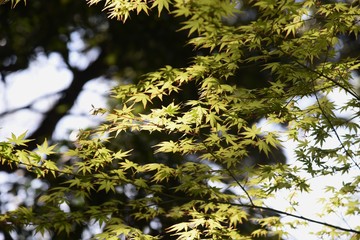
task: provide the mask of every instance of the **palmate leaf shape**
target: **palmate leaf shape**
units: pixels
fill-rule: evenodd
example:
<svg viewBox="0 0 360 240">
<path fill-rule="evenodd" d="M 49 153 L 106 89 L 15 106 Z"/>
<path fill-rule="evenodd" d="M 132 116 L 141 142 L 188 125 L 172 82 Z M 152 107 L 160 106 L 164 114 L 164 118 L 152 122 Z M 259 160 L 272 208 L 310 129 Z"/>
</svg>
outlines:
<svg viewBox="0 0 360 240">
<path fill-rule="evenodd" d="M 339 13 L 347 10 L 355 13 L 353 6 L 345 4 L 319 5 L 316 9 L 316 14 L 325 15 L 325 23 L 322 29 L 310 29 L 303 15 L 312 15 L 313 7 L 318 5 L 315 1 L 292 2 L 288 1 L 251 1 L 260 9 L 258 21 L 234 29 L 222 23 L 224 16 L 236 12 L 230 2 L 204 1 L 175 1 L 175 15 L 187 17 L 182 29 L 189 31 L 190 41 L 196 48 L 209 49 L 209 53 L 218 47 L 220 51 L 213 55 L 195 58 L 194 63 L 185 69 L 174 70 L 178 74 L 168 86 L 176 86 L 180 92 L 183 84 L 195 80 L 199 85 L 200 98 L 183 103 L 169 116 L 159 109 L 152 109 L 152 114 L 141 114 L 139 124 L 146 122 L 147 126 L 144 130 L 155 131 L 168 131 L 182 135 L 178 141 L 170 140 L 157 144 L 156 153 L 170 153 L 193 154 L 205 151 L 202 158 L 232 167 L 235 161 L 228 160 L 237 153 L 244 158 L 247 153 L 246 146 L 256 146 L 259 151 L 269 155 L 272 148 L 281 147 L 278 132 L 265 132 L 254 124 L 248 126 L 244 118 L 258 112 L 267 116 L 272 123 L 290 122 L 288 134 L 288 138 L 298 141 L 300 131 L 310 132 L 321 145 L 326 142 L 331 134 L 323 135 L 324 131 L 328 133 L 332 131 L 337 117 L 333 114 L 335 106 L 321 98 L 313 106 L 303 110 L 298 104 L 298 100 L 305 96 L 328 89 L 338 87 L 350 94 L 358 101 L 358 96 L 352 92 L 351 86 L 346 83 L 348 76 L 344 72 L 357 68 L 354 61 L 338 71 L 332 66 L 324 64 L 310 68 L 306 67 L 326 53 L 330 59 L 333 53 L 327 50 L 339 42 L 334 36 L 344 31 L 357 32 L 358 28 L 349 23 L 356 19 Z M 214 76 L 230 77 L 238 67 L 237 63 L 266 61 L 262 70 L 269 69 L 276 78 L 268 89 L 250 92 L 235 86 L 221 84 L 222 79 Z M 274 192 L 280 189 L 295 188 L 301 191 L 310 191 L 307 181 L 295 175 L 300 171 L 296 168 L 289 168 L 279 164 L 272 167 L 270 173 L 265 166 L 257 170 L 249 170 L 250 178 L 260 175 L 265 179 L 269 177 L 270 182 L 263 185 L 265 192 Z M 191 214 L 195 214 L 192 221 L 178 223 L 169 228 L 179 239 L 200 238 L 204 231 L 198 231 L 197 226 L 212 228 L 204 219 L 195 217 L 196 210 L 186 209 Z M 158 94 L 161 101 L 164 96 L 160 88 L 151 88 L 150 92 L 142 91 L 134 91 L 129 96 L 123 95 L 118 99 L 129 99 L 141 102 L 145 98 L 144 93 L 153 98 Z M 298 158 L 309 166 L 322 155 L 331 157 L 330 153 L 319 147 L 315 149 L 320 155 L 311 154 L 312 158 L 304 158 L 310 142 L 298 151 Z M 161 71 L 151 74 L 152 85 L 163 85 L 163 76 Z M 157 166 L 158 173 L 154 179 L 158 184 L 169 175 L 161 166 Z M 194 185 L 178 186 L 182 190 L 187 189 L 189 195 L 201 194 L 198 186 Z M 334 31 L 332 18 L 348 18 L 348 24 L 339 23 L 339 29 Z M 280 222 L 265 218 L 258 221 L 265 224 L 279 227 Z M 290 58 L 290 63 L 266 62 L 275 57 Z M 268 229 L 258 229 L 252 232 L 252 236 L 263 236 L 268 234 Z M 243 48 L 253 51 L 258 51 L 258 55 L 248 56 L 244 55 Z M 267 196 L 248 185 L 248 191 L 259 196 Z M 211 133 L 199 138 L 199 134 L 206 129 L 211 129 Z M 318 161 L 317 167 L 327 168 L 325 161 Z M 342 75 L 344 82 L 332 80 Z M 144 96 L 135 100 L 135 93 Z M 240 181 L 232 184 L 241 188 Z M 358 128 L 351 123 L 351 131 Z M 234 129 L 239 135 L 230 134 Z M 269 50 L 268 45 L 277 46 Z M 324 91 L 320 94 L 327 94 L 331 91 Z M 309 174 L 315 174 L 309 167 Z M 231 231 L 228 236 L 237 235 Z M 342 62 L 334 64 L 340 67 Z M 318 128 L 315 123 L 322 123 Z M 183 179 L 192 178 L 185 175 Z M 190 169 L 195 172 L 196 167 Z M 288 182 L 293 181 L 293 185 Z"/>
<path fill-rule="evenodd" d="M 14 134 L 11 135 L 11 138 L 7 138 L 8 141 L 13 144 L 16 145 L 22 146 L 26 146 L 27 141 L 28 142 L 32 140 L 30 140 L 25 138 L 26 134 L 26 132 L 23 133 L 18 136 L 17 136 Z"/>
<path fill-rule="evenodd" d="M 144 11 L 147 15 L 150 9 L 156 8 L 158 11 L 159 17 L 161 13 L 165 8 L 168 12 L 169 10 L 171 0 L 156 0 L 152 1 L 144 0 L 93 0 L 86 0 L 90 5 L 97 4 L 101 2 L 105 2 L 104 5 L 104 10 L 108 11 L 110 18 L 115 18 L 120 21 L 125 22 L 130 16 L 133 11 L 138 14 Z"/>
<path fill-rule="evenodd" d="M 38 153 L 41 154 L 50 155 L 54 153 L 56 152 L 54 151 L 53 151 L 56 146 L 57 145 L 53 145 L 49 146 L 47 140 L 45 139 L 42 145 L 37 145 Z"/>
<path fill-rule="evenodd" d="M 53 187 L 43 196 L 36 212 L 22 207 L 0 219 L 12 224 L 33 224 L 43 233 L 44 229 L 71 234 L 70 223 L 82 224 L 93 219 L 103 225 L 103 232 L 94 237 L 101 239 L 155 239 L 162 236 L 183 239 L 248 239 L 259 237 L 270 239 L 287 237 L 287 226 L 297 226 L 311 222 L 321 225 L 325 228 L 316 233 L 318 238 L 350 238 L 360 234 L 358 221 L 346 227 L 307 217 L 296 212 L 298 202 L 295 195 L 311 191 L 311 178 L 355 175 L 338 186 L 327 186 L 330 197 L 322 200 L 323 214 L 344 209 L 347 215 L 356 218 L 358 213 L 359 171 L 359 94 L 352 83 L 353 74 L 359 69 L 359 60 L 342 56 L 339 41 L 352 34 L 358 37 L 360 9 L 356 3 L 325 3 L 313 0 L 295 1 L 253 0 L 243 6 L 236 1 L 210 0 L 152 0 L 88 0 L 89 5 L 103 2 L 110 16 L 125 22 L 132 12 L 169 11 L 183 22 L 178 28 L 189 33 L 189 43 L 199 52 L 186 67 L 176 68 L 167 66 L 143 76 L 138 84 L 120 85 L 112 90 L 112 97 L 117 104 L 115 109 L 108 109 L 105 123 L 94 130 L 82 132 L 75 143 L 75 148 L 65 151 L 63 158 L 72 162 L 65 167 L 50 160 L 56 148 L 45 141 L 34 153 L 15 148 L 26 144 L 25 135 L 13 136 L 2 144 L 1 161 L 21 163 L 40 177 L 46 178 L 48 171 L 61 183 L 61 187 Z M 277 159 L 275 150 L 287 141 L 294 141 L 296 164 L 286 163 Z M 290 205 L 280 209 L 272 208 L 266 201 L 280 193 L 288 193 Z M 260 73 L 255 80 L 261 83 L 246 87 L 249 69 Z M 78 202 L 74 210 L 66 213 L 57 206 L 71 201 Z M 343 102 L 331 101 L 331 94 L 339 90 L 348 96 Z M 253 19 L 244 22 L 239 7 L 254 13 Z M 276 129 L 267 129 L 259 123 L 276 124 Z M 189 88 L 196 93 L 190 96 L 182 96 Z M 326 144 L 335 139 L 335 146 L 330 149 Z M 350 117 L 341 117 L 338 111 L 345 111 Z M 146 232 L 157 227 L 157 231 L 151 236 Z M 302 105 L 310 97 L 314 100 L 310 104 Z M 120 137 L 124 139 L 121 147 L 117 146 Z M 295 218 L 286 223 L 285 216 Z M 94 198 L 96 204 L 87 204 Z"/>
</svg>

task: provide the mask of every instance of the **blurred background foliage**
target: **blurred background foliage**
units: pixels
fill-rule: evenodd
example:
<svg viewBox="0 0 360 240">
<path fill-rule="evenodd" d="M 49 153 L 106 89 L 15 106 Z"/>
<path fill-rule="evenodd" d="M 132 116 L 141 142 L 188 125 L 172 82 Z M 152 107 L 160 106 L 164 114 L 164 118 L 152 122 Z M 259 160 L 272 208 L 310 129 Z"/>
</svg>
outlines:
<svg viewBox="0 0 360 240">
<path fill-rule="evenodd" d="M 69 86 L 56 94 L 60 96 L 49 109 L 44 110 L 41 122 L 33 122 L 34 129 L 28 133 L 28 138 L 32 140 L 27 147 L 31 151 L 46 138 L 52 143 L 58 143 L 59 149 L 72 147 L 73 143 L 65 138 L 61 141 L 52 139 L 53 134 L 61 119 L 69 115 L 85 84 L 99 77 L 118 84 L 137 82 L 141 75 L 167 65 L 175 67 L 185 67 L 194 56 L 206 54 L 200 49 L 193 49 L 187 42 L 187 31 L 179 31 L 181 19 L 175 18 L 164 11 L 159 17 L 156 11 L 150 13 L 150 17 L 144 14 L 134 15 L 124 24 L 108 18 L 100 5 L 87 6 L 86 1 L 53 0 L 51 1 L 28 1 L 25 7 L 21 2 L 15 9 L 11 9 L 9 4 L 0 7 L 0 70 L 2 85 L 5 90 L 9 76 L 27 69 L 30 63 L 42 55 L 49 56 L 55 53 L 61 57 L 62 64 L 71 72 L 72 80 Z M 56 186 L 62 179 L 49 179 L 45 182 L 35 179 L 28 172 L 2 165 L 0 170 L 16 176 L 2 184 L 0 201 L 2 213 L 8 211 L 9 202 L 13 200 L 12 196 L 18 199 L 17 206 L 36 206 L 38 196 L 50 186 Z M 160 134 L 148 134 L 141 132 L 120 134 L 108 147 L 114 150 L 119 149 L 135 149 L 131 160 L 138 163 L 159 162 L 174 165 L 187 159 L 177 155 L 154 155 L 151 146 L 168 137 Z M 123 201 L 143 197 L 144 193 L 136 191 L 130 184 L 127 188 L 119 190 L 117 194 L 93 193 L 93 198 L 84 202 L 74 198 L 68 205 L 69 211 L 78 211 L 87 204 L 99 205 L 113 198 Z M 259 71 L 259 66 L 248 63 L 240 67 L 236 76 L 229 80 L 235 83 L 251 89 L 264 87 L 270 75 L 267 71 Z M 130 216 L 126 220 L 128 224 L 154 235 L 161 234 L 168 239 L 163 230 L 174 223 L 165 219 L 157 219 L 149 224 L 143 221 L 138 221 Z M 248 1 L 239 1 L 242 10 L 241 14 L 224 19 L 230 25 L 244 24 L 257 19 L 257 8 L 250 8 Z M 6 239 L 32 239 L 33 229 L 29 227 L 0 225 L 0 229 Z M 360 52 L 359 40 L 352 36 L 341 36 L 342 44 L 338 54 L 357 56 Z M 269 158 L 252 149 L 251 159 L 252 163 L 286 161 L 282 150 L 276 150 Z M 75 225 L 71 235 L 72 239 L 86 238 L 92 234 L 91 222 Z M 187 99 L 198 98 L 196 88 L 189 86 L 182 93 L 170 96 L 180 102 Z M 250 233 L 254 228 L 255 223 L 245 222 L 240 228 Z M 49 233 L 48 237 L 52 239 L 67 239 L 63 234 Z M 261 113 L 249 117 L 248 122 L 256 122 L 262 118 Z M 73 58 L 75 52 L 88 60 L 81 63 Z M 171 186 L 178 184 L 174 181 L 169 183 L 167 194 L 181 194 L 172 192 Z M 0 118 L 10 116 L 15 113 L 11 110 L 1 113 Z M 118 103 L 109 99 L 108 103 L 110 108 L 115 108 Z M 32 110 L 32 106 L 28 105 L 15 111 Z M 169 202 L 169 210 L 172 204 L 180 204 Z M 71 162 L 59 158 L 59 161 Z M 267 79 L 261 82 L 257 79 Z M 314 21 L 321 21 L 320 17 Z M 260 214 L 253 212 L 249 214 Z"/>
</svg>

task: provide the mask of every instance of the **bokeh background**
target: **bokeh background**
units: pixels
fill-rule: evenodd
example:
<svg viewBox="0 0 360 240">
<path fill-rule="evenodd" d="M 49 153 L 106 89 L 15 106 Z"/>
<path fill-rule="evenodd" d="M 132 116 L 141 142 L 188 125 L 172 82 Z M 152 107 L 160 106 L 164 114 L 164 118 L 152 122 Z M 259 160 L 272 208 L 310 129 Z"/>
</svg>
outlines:
<svg viewBox="0 0 360 240">
<path fill-rule="evenodd" d="M 98 126 L 103 119 L 101 115 L 94 116 L 90 113 L 95 107 L 116 107 L 117 102 L 109 98 L 110 89 L 117 84 L 136 83 L 141 75 L 167 65 L 178 67 L 187 66 L 193 56 L 205 54 L 200 50 L 195 50 L 187 44 L 187 33 L 179 30 L 179 20 L 164 12 L 159 18 L 156 12 L 145 15 L 132 16 L 125 24 L 108 18 L 102 10 L 102 6 L 88 6 L 85 1 L 53 0 L 51 1 L 28 1 L 27 7 L 20 4 L 14 9 L 10 9 L 9 3 L 0 7 L 0 141 L 9 137 L 13 133 L 17 135 L 26 132 L 26 137 L 32 140 L 27 149 L 32 150 L 46 138 L 51 143 L 57 143 L 60 150 L 72 147 L 72 141 L 76 139 L 78 129 Z M 0 209 L 1 213 L 23 206 L 32 206 L 40 192 L 46 190 L 50 183 L 38 180 L 21 169 L 14 169 L 1 165 L 0 174 Z M 316 203 L 318 197 L 326 197 L 321 182 L 329 183 L 329 179 L 314 179 L 314 192 L 310 195 L 300 196 L 301 206 L 298 210 L 301 215 L 310 217 L 317 208 Z M 137 154 L 149 159 L 153 158 L 151 144 L 157 136 L 139 135 L 118 140 L 118 145 L 127 144 L 134 148 Z M 264 82 L 257 79 L 267 78 L 258 69 L 258 65 L 241 69 L 237 84 L 250 88 L 262 87 Z M 16 229 L 10 234 L 0 227 L 0 239 L 42 239 L 53 238 L 50 234 L 44 236 L 34 235 L 32 229 Z M 348 35 L 342 38 L 338 53 L 345 56 L 360 56 L 360 41 Z M 242 24 L 256 19 L 256 11 L 247 7 L 247 1 L 239 1 L 239 6 L 243 9 L 243 13 L 225 20 L 232 24 Z M 292 162 L 294 143 L 284 141 L 284 149 L 279 152 L 277 156 L 287 162 Z M 85 239 L 101 229 L 90 224 L 78 230 L 78 235 L 72 239 Z M 346 219 L 340 216 L 329 216 L 328 220 L 340 225 L 347 225 L 351 221 L 360 221 L 359 219 Z M 269 201 L 269 205 L 280 208 L 288 203 L 280 192 L 275 199 Z M 312 239 L 304 235 L 304 229 L 293 230 L 289 239 Z M 195 93 L 191 87 L 178 96 L 179 100 L 191 99 Z M 156 232 L 162 223 L 156 221 L 148 226 L 141 226 L 146 230 Z M 336 101 L 346 98 L 345 94 L 335 92 L 332 97 Z M 270 126 L 262 119 L 253 119 L 262 126 L 272 128 L 280 126 Z M 354 72 L 354 84 L 359 88 L 358 72 Z M 309 98 L 304 100 L 304 106 L 315 100 Z M 316 226 L 309 225 L 306 231 L 312 228 L 316 231 Z M 69 211 L 72 207 L 64 205 L 64 209 Z M 128 189 L 126 194 L 131 195 L 133 190 Z M 348 113 L 341 113 L 346 117 Z"/>
</svg>

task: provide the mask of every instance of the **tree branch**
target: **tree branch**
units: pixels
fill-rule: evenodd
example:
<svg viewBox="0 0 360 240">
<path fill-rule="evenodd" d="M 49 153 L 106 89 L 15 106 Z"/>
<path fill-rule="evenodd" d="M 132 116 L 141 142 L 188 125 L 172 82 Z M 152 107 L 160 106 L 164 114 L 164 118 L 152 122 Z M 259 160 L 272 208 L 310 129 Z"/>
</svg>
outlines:
<svg viewBox="0 0 360 240">
<path fill-rule="evenodd" d="M 73 78 L 72 82 L 68 88 L 62 91 L 62 96 L 53 107 L 46 113 L 44 118 L 39 125 L 39 127 L 27 138 L 31 139 L 35 139 L 35 141 L 30 142 L 27 147 L 27 149 L 31 150 L 36 148 L 36 144 L 42 143 L 46 138 L 50 138 L 57 124 L 68 112 L 74 104 L 79 95 L 82 90 L 84 85 L 91 80 L 104 74 L 104 69 L 106 69 L 106 65 L 103 61 L 104 52 L 102 51 L 98 57 L 94 62 L 90 63 L 86 69 L 82 71 L 72 68 Z"/>
<path fill-rule="evenodd" d="M 234 203 L 226 203 L 228 204 L 249 208 L 253 208 L 257 209 L 270 211 L 276 213 L 288 216 L 299 219 L 314 223 L 322 225 L 336 229 L 347 232 L 351 232 L 353 233 L 360 234 L 360 231 L 359 231 L 352 229 L 345 228 L 335 225 L 324 222 L 299 215 L 294 214 L 268 207 L 264 207 L 256 205 L 250 205 L 244 204 L 238 203 L 240 204 Z M 215 202 L 218 203 L 225 203 L 223 202 Z"/>
<path fill-rule="evenodd" d="M 27 105 L 16 108 L 0 113 L 0 118 L 5 117 L 7 115 L 9 115 L 22 110 L 28 109 L 32 109 L 32 110 L 40 113 L 42 113 L 32 108 L 32 106 L 38 102 L 39 101 L 53 96 L 57 94 L 61 94 L 65 91 L 63 90 L 57 92 L 43 95 L 44 96 L 39 97 L 32 101 L 28 104 Z"/>
<path fill-rule="evenodd" d="M 355 93 L 337 81 L 326 75 L 322 72 L 317 71 L 309 67 L 302 63 L 290 54 L 290 55 L 280 49 L 280 50 L 283 54 L 288 56 L 293 59 L 293 61 L 303 68 L 321 77 L 323 77 L 331 82 L 336 86 L 340 87 L 342 89 L 346 92 L 353 96 L 356 100 L 360 101 L 360 96 L 359 96 Z"/>
<path fill-rule="evenodd" d="M 226 204 L 254 209 L 264 210 L 279 214 L 284 215 L 298 219 L 304 220 L 313 223 L 329 227 L 343 231 L 347 232 L 351 232 L 356 234 L 360 234 L 360 231 L 349 228 L 345 228 L 317 220 L 299 215 L 294 214 L 273 208 L 256 205 L 254 203 L 248 204 L 237 203 L 231 202 L 227 202 L 212 200 L 205 200 L 209 202 L 215 203 Z M 119 179 L 115 179 L 111 177 L 101 176 L 97 176 L 97 179 L 100 179 L 112 181 L 120 180 L 124 182 L 130 183 L 140 188 L 142 188 L 154 193 L 155 194 L 160 194 L 172 198 L 176 200 L 189 200 L 188 197 L 184 198 L 171 195 L 157 191 L 151 188 L 145 188 L 141 185 L 136 185 L 136 183 L 132 180 Z M 50 172 L 54 172 L 60 175 L 65 175 L 82 177 L 83 175 L 67 172 L 69 171 L 56 170 L 41 166 L 36 166 L 31 164 L 25 163 L 19 163 L 14 160 L 7 160 L 7 161 L 25 165 L 29 167 L 33 167 L 36 169 L 46 170 L 50 173 Z M 205 201 L 204 199 L 192 199 L 195 200 Z"/>
</svg>

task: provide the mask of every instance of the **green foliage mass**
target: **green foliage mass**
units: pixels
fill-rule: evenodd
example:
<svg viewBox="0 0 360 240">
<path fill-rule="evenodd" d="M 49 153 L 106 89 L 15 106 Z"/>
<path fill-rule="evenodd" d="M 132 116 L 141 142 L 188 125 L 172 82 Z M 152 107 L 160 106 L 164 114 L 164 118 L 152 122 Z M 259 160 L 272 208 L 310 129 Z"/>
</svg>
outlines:
<svg viewBox="0 0 360 240">
<path fill-rule="evenodd" d="M 186 67 L 178 68 L 167 66 L 144 75 L 137 84 L 120 84 L 111 91 L 117 106 L 110 109 L 96 109 L 95 113 L 105 113 L 106 121 L 96 129 L 81 132 L 73 149 L 57 153 L 54 147 L 45 142 L 32 152 L 18 147 L 26 144 L 25 135 L 13 136 L 0 144 L 1 163 L 25 167 L 40 178 L 56 178 L 60 183 L 58 187 L 50 188 L 38 198 L 38 204 L 32 208 L 22 208 L 0 215 L 1 225 L 9 227 L 31 225 L 40 233 L 48 231 L 71 234 L 75 224 L 85 224 L 92 220 L 100 224 L 103 231 L 93 238 L 100 239 L 117 239 L 120 235 L 131 239 L 158 239 L 170 236 L 174 239 L 274 239 L 287 237 L 286 227 L 294 227 L 312 222 L 323 225 L 323 230 L 314 234 L 323 239 L 359 239 L 360 226 L 357 222 L 346 228 L 296 214 L 296 202 L 292 203 L 291 209 L 274 209 L 266 205 L 266 200 L 283 191 L 291 194 L 311 191 L 308 177 L 354 175 L 352 181 L 344 182 L 340 188 L 328 186 L 331 197 L 323 200 L 324 214 L 335 212 L 342 207 L 347 215 L 355 217 L 359 214 L 359 154 L 360 144 L 359 129 L 360 97 L 355 84 L 360 63 L 357 58 L 342 52 L 341 45 L 346 38 L 358 38 L 360 10 L 359 2 L 266 0 L 253 1 L 207 0 L 156 0 L 152 1 L 134 0 L 88 0 L 89 4 L 103 4 L 110 17 L 123 21 L 130 20 L 131 12 L 170 11 L 172 16 L 182 19 L 180 30 L 188 32 L 189 42 L 199 53 Z M 140 133 L 152 137 L 152 157 L 138 154 L 127 143 L 119 148 L 113 147 L 121 140 Z M 286 141 L 294 141 L 296 161 L 286 163 L 276 154 Z M 256 88 L 247 86 L 241 80 L 250 68 L 258 73 Z M 138 228 L 140 222 L 150 224 L 158 221 L 158 232 L 153 232 Z M 67 212 L 59 208 L 62 203 L 73 204 L 78 202 L 78 207 Z M 339 103 L 330 96 L 339 91 L 348 97 Z M 260 118 L 279 127 L 268 130 L 259 124 Z M 236 21 L 243 16 L 244 9 L 252 10 L 253 16 L 244 21 Z M 109 196 L 105 201 L 92 202 L 93 196 L 99 193 Z M 189 97 L 181 96 L 190 88 L 196 93 Z M 250 155 L 256 151 L 261 158 L 254 162 Z M 313 98 L 312 103 L 304 107 L 303 100 Z M 282 222 L 285 216 L 293 216 L 293 221 Z M 54 155 L 72 164 L 61 164 Z M 126 193 L 125 188 L 133 188 L 133 194 Z M 334 147 L 328 148 L 329 141 L 336 142 Z M 341 112 L 349 113 L 346 117 L 341 116 Z"/>
</svg>

